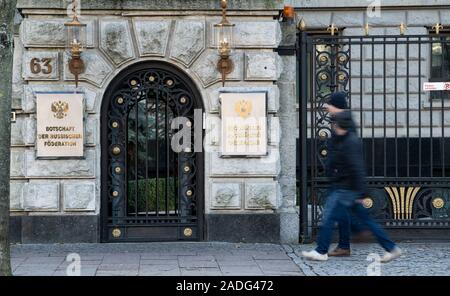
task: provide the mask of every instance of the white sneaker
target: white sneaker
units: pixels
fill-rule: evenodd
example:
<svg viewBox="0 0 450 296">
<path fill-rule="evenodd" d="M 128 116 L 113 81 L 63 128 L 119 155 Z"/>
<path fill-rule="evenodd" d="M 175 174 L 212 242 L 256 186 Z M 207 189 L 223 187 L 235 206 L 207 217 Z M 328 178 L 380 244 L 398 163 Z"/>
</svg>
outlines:
<svg viewBox="0 0 450 296">
<path fill-rule="evenodd" d="M 401 256 L 403 252 L 402 251 L 400 248 L 396 247 L 390 252 L 386 252 L 380 260 L 380 262 L 385 263 L 389 262 Z"/>
<path fill-rule="evenodd" d="M 308 252 L 304 251 L 303 250 L 302 254 L 306 259 L 318 261 L 327 261 L 328 259 L 328 255 L 326 254 L 321 254 L 316 251 L 317 250 L 313 250 Z"/>
</svg>

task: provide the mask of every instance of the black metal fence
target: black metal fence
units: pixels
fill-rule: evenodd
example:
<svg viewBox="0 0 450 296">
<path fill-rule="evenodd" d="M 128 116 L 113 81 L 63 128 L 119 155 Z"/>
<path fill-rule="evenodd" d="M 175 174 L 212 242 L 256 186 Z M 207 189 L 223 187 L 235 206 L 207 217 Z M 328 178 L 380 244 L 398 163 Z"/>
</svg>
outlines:
<svg viewBox="0 0 450 296">
<path fill-rule="evenodd" d="M 388 228 L 417 229 L 435 229 L 450 228 L 450 156 L 446 152 L 450 147 L 450 133 L 447 129 L 450 125 L 450 94 L 448 90 L 425 92 L 423 86 L 424 82 L 448 82 L 450 71 L 450 35 L 414 35 L 352 36 L 310 35 L 306 32 L 300 32 L 298 58 L 300 73 L 300 110 L 299 167 L 298 171 L 301 218 L 301 239 L 313 238 L 319 226 L 328 184 L 323 171 L 328 152 L 328 140 L 331 135 L 329 116 L 322 107 L 333 91 L 345 91 L 354 119 L 358 126 L 358 134 L 362 140 L 370 190 L 364 200 L 364 206 L 369 209 L 370 213 Z M 410 232 L 406 231 L 403 236 L 408 237 Z"/>
</svg>

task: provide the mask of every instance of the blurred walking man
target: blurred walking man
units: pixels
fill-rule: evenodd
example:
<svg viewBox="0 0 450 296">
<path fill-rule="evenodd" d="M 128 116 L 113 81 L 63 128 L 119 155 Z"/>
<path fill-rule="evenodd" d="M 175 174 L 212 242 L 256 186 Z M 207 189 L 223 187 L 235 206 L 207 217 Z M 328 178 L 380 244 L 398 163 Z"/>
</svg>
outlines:
<svg viewBox="0 0 450 296">
<path fill-rule="evenodd" d="M 346 92 L 337 92 L 332 94 L 328 103 L 324 106 L 330 114 L 331 120 L 332 134 L 329 145 L 329 154 L 326 165 L 326 173 L 331 182 L 331 188 L 328 194 L 322 217 L 322 222 L 317 241 L 317 249 L 302 253 L 305 258 L 320 261 L 328 261 L 328 254 L 334 225 L 338 221 L 339 229 L 339 243 L 336 249 L 330 252 L 330 256 L 350 256 L 350 210 L 354 216 L 363 226 L 371 231 L 386 252 L 380 262 L 388 262 L 400 256 L 402 252 L 389 238 L 385 232 L 368 214 L 367 210 L 362 205 L 361 199 L 367 191 L 365 180 L 365 168 L 363 163 L 362 146 L 357 136 L 355 125 L 350 110 L 347 110 Z"/>
</svg>

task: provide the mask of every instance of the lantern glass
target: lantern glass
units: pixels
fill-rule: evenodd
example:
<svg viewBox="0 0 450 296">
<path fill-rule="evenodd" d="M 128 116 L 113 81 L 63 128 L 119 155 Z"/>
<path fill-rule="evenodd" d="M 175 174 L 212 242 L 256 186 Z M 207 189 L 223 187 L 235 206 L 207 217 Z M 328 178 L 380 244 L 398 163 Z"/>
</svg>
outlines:
<svg viewBox="0 0 450 296">
<path fill-rule="evenodd" d="M 221 49 L 228 49 L 230 52 L 234 45 L 233 35 L 234 25 L 232 24 L 217 24 L 213 27 L 215 27 L 215 44 L 216 48 Z"/>
<path fill-rule="evenodd" d="M 70 51 L 76 49 L 80 50 L 78 51 L 82 51 L 85 49 L 87 36 L 86 35 L 86 24 L 84 24 L 77 22 L 70 22 L 65 25 L 66 27 L 66 48 Z"/>
</svg>

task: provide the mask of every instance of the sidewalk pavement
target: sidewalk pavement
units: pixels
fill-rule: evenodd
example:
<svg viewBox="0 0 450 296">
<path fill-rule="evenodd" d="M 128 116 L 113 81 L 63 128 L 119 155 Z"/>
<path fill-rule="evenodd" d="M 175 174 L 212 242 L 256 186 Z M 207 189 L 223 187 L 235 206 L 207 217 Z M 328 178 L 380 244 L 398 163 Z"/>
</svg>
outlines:
<svg viewBox="0 0 450 296">
<path fill-rule="evenodd" d="M 287 254 L 282 245 L 272 244 L 195 243 L 175 242 L 173 243 L 138 243 L 116 244 L 75 244 L 53 245 L 16 245 L 12 247 L 12 260 L 13 274 L 27 276 L 35 275 L 60 276 L 66 275 L 69 266 L 69 273 L 74 265 L 65 258 L 72 253 L 79 254 L 81 261 L 81 275 L 86 276 L 202 276 L 264 276 L 279 275 L 296 276 L 303 275 L 299 268 Z"/>
<path fill-rule="evenodd" d="M 70 275 L 77 271 L 73 258 L 81 260 L 80 270 L 82 276 L 265 276 L 364 275 L 375 272 L 381 275 L 450 275 L 450 243 L 404 243 L 399 245 L 405 253 L 401 258 L 389 263 L 377 265 L 374 259 L 376 254 L 382 255 L 383 251 L 377 244 L 352 244 L 352 257 L 332 258 L 326 262 L 315 262 L 304 260 L 301 256 L 301 251 L 313 249 L 314 245 L 243 244 L 212 242 L 174 242 L 169 243 L 83 244 L 16 245 L 12 246 L 12 260 L 13 274 L 19 276 L 61 276 Z"/>
</svg>

